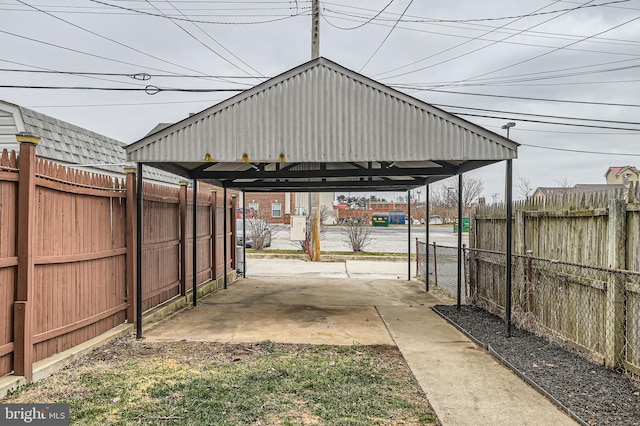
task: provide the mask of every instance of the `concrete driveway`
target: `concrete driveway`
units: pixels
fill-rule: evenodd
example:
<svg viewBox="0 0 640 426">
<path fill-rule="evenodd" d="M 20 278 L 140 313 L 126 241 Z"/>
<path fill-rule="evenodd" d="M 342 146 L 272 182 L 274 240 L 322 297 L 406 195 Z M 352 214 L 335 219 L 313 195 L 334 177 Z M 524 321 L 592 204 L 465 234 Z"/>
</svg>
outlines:
<svg viewBox="0 0 640 426">
<path fill-rule="evenodd" d="M 443 424 L 449 425 L 575 425 L 573 420 L 432 311 L 434 304 L 451 303 L 424 291 L 424 283 L 399 279 L 395 268 L 406 268 L 408 264 L 401 262 L 378 262 L 376 267 L 364 263 L 357 266 L 359 279 L 335 278 L 347 274 L 349 263 L 301 265 L 290 260 L 269 260 L 263 264 L 264 276 L 259 276 L 257 267 L 253 269 L 250 278 L 241 279 L 229 287 L 202 299 L 198 307 L 186 310 L 145 331 L 146 339 L 150 341 L 182 340 L 229 342 L 257 342 L 267 340 L 288 343 L 330 344 L 349 345 L 355 343 L 397 345 Z"/>
<path fill-rule="evenodd" d="M 356 279 L 349 280 L 332 278 L 333 272 L 330 267 L 326 277 L 295 278 L 283 277 L 248 278 L 239 280 L 228 289 L 202 299 L 199 306 L 185 311 L 145 333 L 147 340 L 164 341 L 180 338 L 197 341 L 236 342 L 249 342 L 267 340 L 285 343 L 331 344 L 348 345 L 358 343 L 366 345 L 377 344 L 395 345 L 377 309 L 383 306 L 401 306 L 424 305 L 435 299 L 422 290 L 418 283 L 399 280 L 372 280 Z"/>
</svg>

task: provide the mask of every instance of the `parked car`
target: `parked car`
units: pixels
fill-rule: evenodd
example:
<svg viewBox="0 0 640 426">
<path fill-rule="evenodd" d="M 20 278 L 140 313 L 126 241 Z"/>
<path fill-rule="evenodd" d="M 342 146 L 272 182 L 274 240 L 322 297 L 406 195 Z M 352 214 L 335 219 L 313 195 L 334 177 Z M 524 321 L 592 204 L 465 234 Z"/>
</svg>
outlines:
<svg viewBox="0 0 640 426">
<path fill-rule="evenodd" d="M 442 224 L 444 223 L 442 217 L 437 215 L 433 215 L 429 217 L 429 224 L 433 224 L 435 225 Z"/>
<path fill-rule="evenodd" d="M 250 248 L 261 247 L 270 247 L 272 235 L 270 225 L 264 220 L 248 218 L 243 221 L 243 219 L 236 219 L 236 240 L 238 246 L 242 246 L 244 241 L 245 247 Z M 243 222 L 246 222 L 247 230 L 245 240 L 245 233 L 243 227 Z"/>
<path fill-rule="evenodd" d="M 242 218 L 243 216 L 243 212 L 246 216 L 246 218 L 254 218 L 256 217 L 256 213 L 254 209 L 252 208 L 237 208 L 236 214 L 236 218 Z"/>
</svg>

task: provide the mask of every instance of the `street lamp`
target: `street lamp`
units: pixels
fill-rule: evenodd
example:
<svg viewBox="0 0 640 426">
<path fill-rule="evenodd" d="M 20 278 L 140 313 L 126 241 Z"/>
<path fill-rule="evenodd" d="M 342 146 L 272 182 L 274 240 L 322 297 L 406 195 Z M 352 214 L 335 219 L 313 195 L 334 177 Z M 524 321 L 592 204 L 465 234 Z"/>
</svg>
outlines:
<svg viewBox="0 0 640 426">
<path fill-rule="evenodd" d="M 506 137 L 509 138 L 509 129 L 516 126 L 516 123 L 514 122 L 509 122 L 507 123 L 500 128 L 505 129 L 506 129 Z"/>
</svg>

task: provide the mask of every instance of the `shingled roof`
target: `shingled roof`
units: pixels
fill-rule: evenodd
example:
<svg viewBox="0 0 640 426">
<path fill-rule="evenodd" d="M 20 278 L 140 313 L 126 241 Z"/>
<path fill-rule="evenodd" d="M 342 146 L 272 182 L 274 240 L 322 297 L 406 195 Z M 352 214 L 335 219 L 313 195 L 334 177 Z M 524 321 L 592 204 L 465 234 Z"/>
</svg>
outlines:
<svg viewBox="0 0 640 426">
<path fill-rule="evenodd" d="M 0 100 L 0 148 L 17 149 L 15 134 L 21 132 L 26 132 L 39 136 L 41 140 L 37 148 L 37 156 L 65 164 L 80 166 L 86 169 L 118 174 L 124 174 L 124 167 L 135 167 L 135 163 L 127 162 L 126 158 L 125 143 L 24 107 Z M 161 182 L 174 183 L 184 179 L 165 171 L 150 167 L 145 169 L 145 178 Z"/>
</svg>

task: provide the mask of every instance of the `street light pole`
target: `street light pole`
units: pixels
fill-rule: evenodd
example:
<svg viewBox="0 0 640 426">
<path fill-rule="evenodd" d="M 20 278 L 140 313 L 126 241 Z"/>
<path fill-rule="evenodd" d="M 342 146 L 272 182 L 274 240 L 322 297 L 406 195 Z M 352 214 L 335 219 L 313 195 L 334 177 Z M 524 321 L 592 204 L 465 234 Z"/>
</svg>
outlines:
<svg viewBox="0 0 640 426">
<path fill-rule="evenodd" d="M 511 318 L 512 310 L 512 242 L 512 217 L 513 213 L 512 208 L 512 159 L 507 159 L 506 164 L 505 201 L 506 213 L 506 259 L 505 308 L 506 336 L 511 338 L 511 328 L 512 322 Z M 510 128 L 516 126 L 515 122 L 509 122 L 501 127 L 506 130 L 508 140 Z"/>
</svg>

